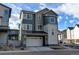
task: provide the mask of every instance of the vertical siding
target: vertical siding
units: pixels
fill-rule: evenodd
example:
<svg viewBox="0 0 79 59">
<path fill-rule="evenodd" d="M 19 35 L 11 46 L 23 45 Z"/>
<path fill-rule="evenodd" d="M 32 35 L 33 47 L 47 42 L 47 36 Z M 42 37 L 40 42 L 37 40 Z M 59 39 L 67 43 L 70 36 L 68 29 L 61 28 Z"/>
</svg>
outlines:
<svg viewBox="0 0 79 59">
<path fill-rule="evenodd" d="M 44 26 L 44 31 L 48 33 L 48 44 L 50 45 L 54 44 L 58 44 L 58 37 L 57 39 L 58 32 L 57 25 L 54 25 L 48 24 Z M 52 31 L 54 31 L 54 35 L 52 35 Z"/>
<path fill-rule="evenodd" d="M 9 18 L 9 9 L 7 8 L 2 7 L 4 6 L 0 6 L 0 16 L 2 16 L 3 17 L 1 21 L 1 24 L 5 26 L 8 26 Z M 7 10 L 7 12 L 5 14 L 5 10 Z"/>
<path fill-rule="evenodd" d="M 74 29 L 74 39 L 79 39 L 79 28 L 76 26 Z"/>
<path fill-rule="evenodd" d="M 36 30 L 35 29 L 35 16 L 36 15 L 32 14 L 32 19 L 28 20 L 29 19 L 23 19 L 22 23 L 25 24 L 32 24 L 32 31 Z"/>
<path fill-rule="evenodd" d="M 35 22 L 35 27 L 36 31 L 42 31 L 43 29 L 42 30 L 38 30 L 38 25 L 42 25 L 43 27 L 43 21 L 42 14 L 36 14 L 35 17 L 36 15 Z"/>
</svg>

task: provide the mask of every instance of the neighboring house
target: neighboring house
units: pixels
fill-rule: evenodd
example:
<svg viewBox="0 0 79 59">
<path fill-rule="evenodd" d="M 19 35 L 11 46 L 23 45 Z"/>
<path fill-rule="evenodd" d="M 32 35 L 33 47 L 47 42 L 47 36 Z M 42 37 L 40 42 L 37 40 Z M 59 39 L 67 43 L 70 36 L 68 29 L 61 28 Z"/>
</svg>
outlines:
<svg viewBox="0 0 79 59">
<path fill-rule="evenodd" d="M 39 46 L 54 45 L 58 45 L 58 27 L 57 18 L 57 14 L 53 11 L 46 8 L 37 12 L 28 11 L 24 10 L 21 11 L 20 16 L 21 23 L 20 26 L 19 36 L 19 40 L 21 40 L 21 45 L 32 46 Z"/>
<path fill-rule="evenodd" d="M 73 34 L 74 33 L 72 36 L 73 36 L 74 42 L 75 44 L 79 44 L 79 24 L 76 24 L 74 28 Z"/>
<path fill-rule="evenodd" d="M 58 29 L 58 40 L 61 45 L 62 42 L 62 31 L 59 31 Z"/>
<path fill-rule="evenodd" d="M 79 44 L 79 25 L 77 24 L 73 27 L 68 27 L 66 30 L 62 31 L 62 40 L 64 43 L 73 44 Z"/>
<path fill-rule="evenodd" d="M 0 4 L 0 45 L 3 44 L 7 44 L 8 36 L 8 29 L 9 27 L 8 28 L 9 23 L 9 19 L 11 15 L 11 8 L 8 7 L 2 4 Z"/>
<path fill-rule="evenodd" d="M 9 29 L 8 34 L 8 43 L 9 45 L 13 45 L 14 47 L 18 47 L 20 45 L 20 41 L 18 39 L 19 34 L 19 30 L 15 29 Z"/>
<path fill-rule="evenodd" d="M 62 39 L 63 43 L 72 44 L 75 42 L 72 42 L 73 40 L 73 31 L 74 27 L 68 27 L 68 28 L 62 31 Z"/>
</svg>

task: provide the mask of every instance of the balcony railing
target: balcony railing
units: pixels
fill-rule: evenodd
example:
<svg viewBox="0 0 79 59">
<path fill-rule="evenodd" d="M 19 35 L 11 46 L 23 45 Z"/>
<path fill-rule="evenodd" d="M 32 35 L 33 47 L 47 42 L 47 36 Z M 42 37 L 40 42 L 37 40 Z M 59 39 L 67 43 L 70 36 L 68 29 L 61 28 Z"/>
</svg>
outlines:
<svg viewBox="0 0 79 59">
<path fill-rule="evenodd" d="M 0 29 L 8 29 L 8 26 L 0 26 Z"/>
</svg>

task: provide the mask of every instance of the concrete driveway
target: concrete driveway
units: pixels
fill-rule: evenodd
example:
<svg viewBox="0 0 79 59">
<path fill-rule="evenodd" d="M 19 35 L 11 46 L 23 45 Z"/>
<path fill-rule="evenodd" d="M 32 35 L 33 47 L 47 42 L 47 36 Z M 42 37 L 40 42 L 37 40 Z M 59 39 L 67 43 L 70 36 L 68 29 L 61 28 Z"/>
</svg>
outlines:
<svg viewBox="0 0 79 59">
<path fill-rule="evenodd" d="M 51 51 L 54 50 L 49 47 L 27 47 L 26 50 L 33 51 Z"/>
</svg>

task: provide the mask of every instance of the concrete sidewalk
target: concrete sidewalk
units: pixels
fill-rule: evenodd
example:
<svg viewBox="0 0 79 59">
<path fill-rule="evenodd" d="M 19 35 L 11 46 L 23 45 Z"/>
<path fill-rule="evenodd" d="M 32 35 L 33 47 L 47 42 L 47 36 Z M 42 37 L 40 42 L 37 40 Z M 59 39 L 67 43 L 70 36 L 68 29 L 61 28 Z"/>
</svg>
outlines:
<svg viewBox="0 0 79 59">
<path fill-rule="evenodd" d="M 39 51 L 37 52 L 44 51 L 52 51 L 54 50 L 48 47 L 28 47 L 23 50 L 17 49 L 16 49 L 12 51 L 0 51 L 0 53 L 9 53 L 22 52 L 34 52 Z"/>
<path fill-rule="evenodd" d="M 41 52 L 44 51 L 42 52 L 47 51 L 55 51 L 53 52 L 57 51 L 55 52 L 60 51 L 79 51 L 79 49 L 58 49 L 54 50 L 56 49 L 52 49 L 49 47 L 29 47 L 25 48 L 25 50 L 16 49 L 12 51 L 0 51 L 0 55 L 2 53 L 16 53 L 21 52 L 19 53 L 24 52 Z"/>
</svg>

